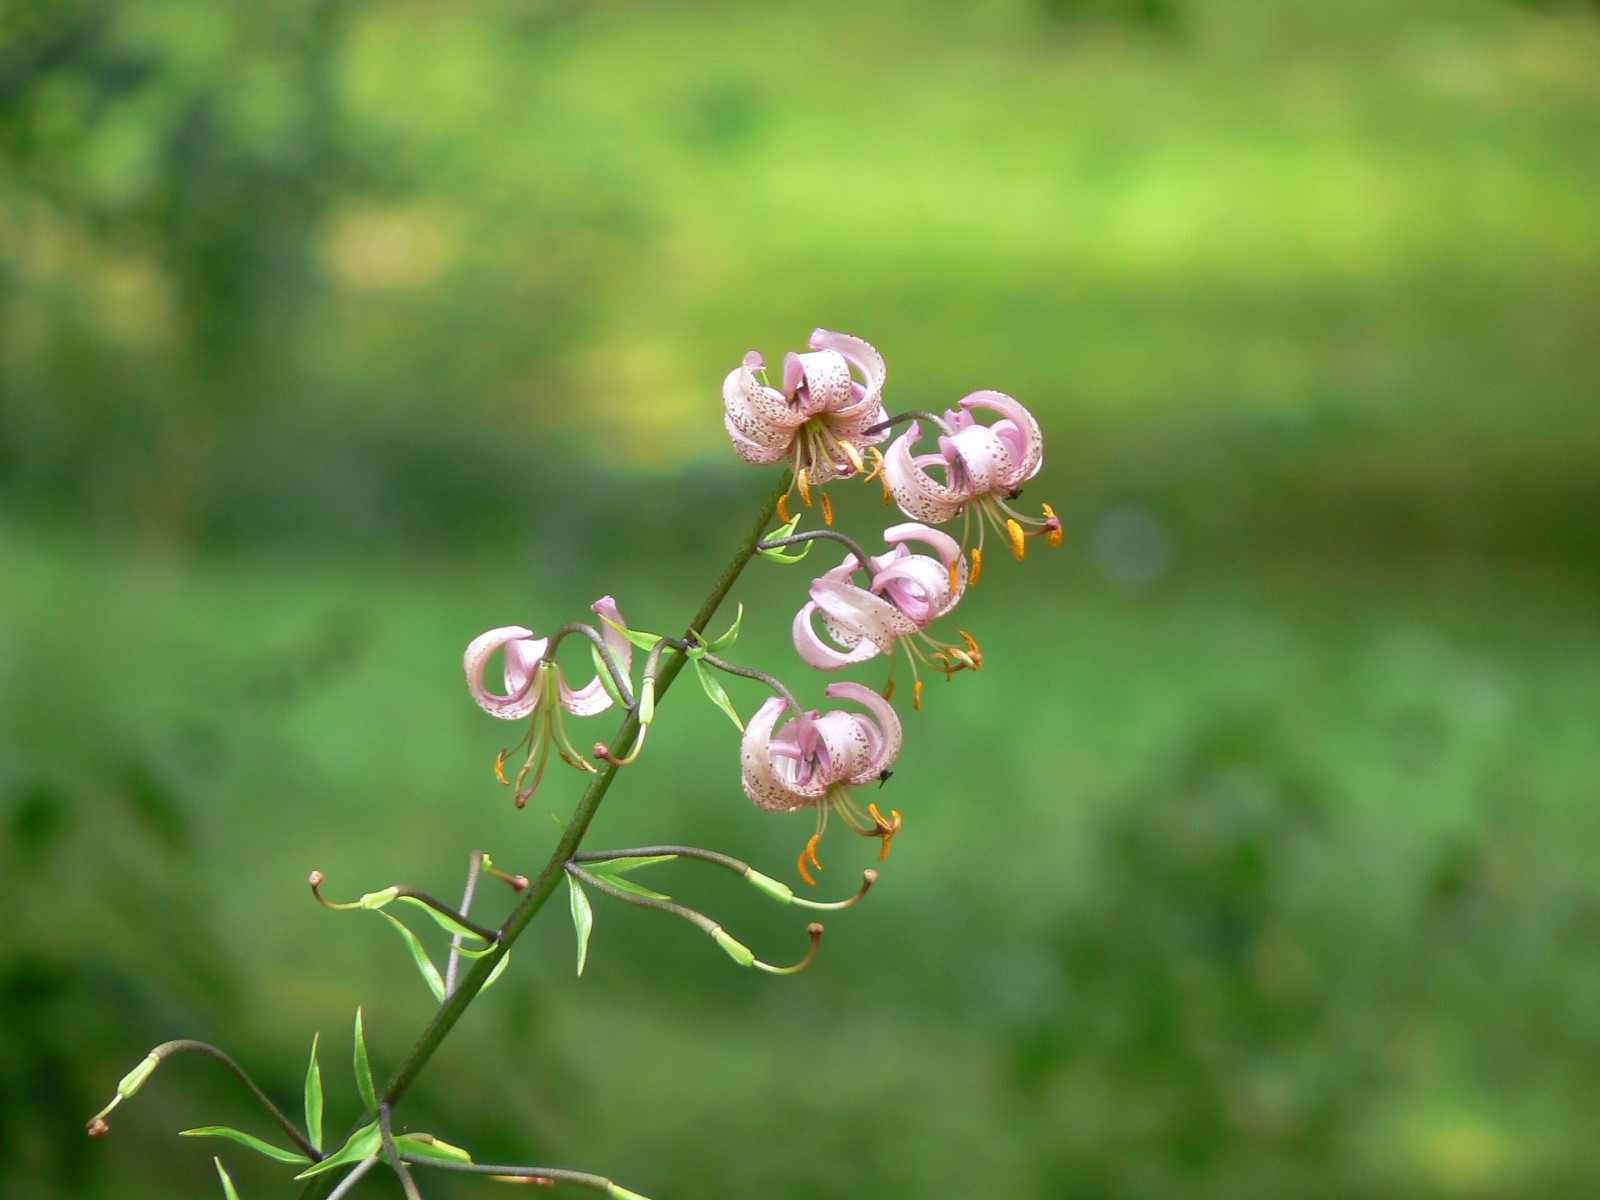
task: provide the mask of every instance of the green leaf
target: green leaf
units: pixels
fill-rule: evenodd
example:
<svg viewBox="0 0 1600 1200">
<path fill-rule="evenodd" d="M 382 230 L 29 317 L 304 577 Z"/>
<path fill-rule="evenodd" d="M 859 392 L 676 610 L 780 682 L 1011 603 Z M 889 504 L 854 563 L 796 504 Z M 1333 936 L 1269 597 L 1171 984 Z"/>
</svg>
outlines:
<svg viewBox="0 0 1600 1200">
<path fill-rule="evenodd" d="M 621 634 L 634 645 L 647 651 L 652 650 L 658 642 L 662 641 L 662 635 L 631 629 L 601 616 L 603 622 Z"/>
<path fill-rule="evenodd" d="M 392 924 L 406 942 L 418 969 L 430 990 L 438 1001 L 442 1003 L 445 998 L 444 981 L 438 970 L 431 961 L 416 936 L 400 921 L 389 913 L 379 911 L 381 915 Z"/>
<path fill-rule="evenodd" d="M 364 1102 L 370 1111 L 376 1112 L 378 1105 L 378 1099 L 371 1071 L 364 1035 L 362 1012 L 358 1006 L 354 1029 L 354 1070 L 357 1087 Z"/>
<path fill-rule="evenodd" d="M 782 563 L 791 563 L 800 561 L 809 553 L 813 542 L 802 543 L 799 552 L 792 552 L 782 548 L 773 548 L 759 549 L 757 552 L 771 561 Z M 801 514 L 796 514 L 789 522 L 766 536 L 763 540 L 792 536 L 801 518 Z"/>
<path fill-rule="evenodd" d="M 510 954 L 509 949 L 497 963 L 486 980 L 479 993 L 486 991 L 498 980 L 509 964 Z"/>
<path fill-rule="evenodd" d="M 282 1149 L 244 1132 L 224 1126 L 208 1126 L 179 1131 L 179 1137 L 219 1137 L 231 1140 L 277 1161 L 292 1164 L 304 1164 L 312 1161 L 301 1152 Z"/>
<path fill-rule="evenodd" d="M 581 886 L 569 873 L 567 880 L 570 891 L 571 912 L 577 938 L 577 974 L 581 977 L 585 968 L 590 938 L 593 926 L 593 916 L 591 904 Z"/>
<path fill-rule="evenodd" d="M 341 1148 L 295 1176 L 295 1180 L 303 1180 L 373 1156 L 380 1150 L 382 1139 L 378 1123 L 373 1121 L 357 1130 Z"/>
<path fill-rule="evenodd" d="M 214 1163 L 223 1187 L 225 1200 L 240 1200 L 238 1193 L 229 1175 L 222 1165 L 219 1158 L 214 1158 Z"/>
<path fill-rule="evenodd" d="M 592 641 L 589 645 L 597 677 L 601 681 L 603 689 L 613 702 L 622 707 L 626 707 L 626 703 L 620 695 L 610 673 L 607 669 L 598 647 Z"/>
<path fill-rule="evenodd" d="M 641 897 L 658 900 L 671 900 L 670 896 L 645 887 L 625 878 L 610 878 L 606 881 L 617 890 Z"/>
<path fill-rule="evenodd" d="M 703 661 L 696 659 L 694 664 L 701 686 L 710 700 L 725 713 L 740 731 L 744 732 L 744 724 L 733 707 L 727 692 Z"/>
<path fill-rule="evenodd" d="M 437 1162 L 471 1164 L 474 1160 L 465 1149 L 454 1146 L 426 1133 L 411 1133 L 395 1137 L 396 1146 L 404 1153 Z"/>
<path fill-rule="evenodd" d="M 307 1135 L 312 1147 L 320 1153 L 322 1149 L 323 1103 L 323 1088 L 317 1052 L 320 1035 L 315 1033 L 306 1077 L 304 1093 L 304 1103 Z"/>
<path fill-rule="evenodd" d="M 421 910 L 429 916 L 444 930 L 454 936 L 461 936 L 481 942 L 485 939 L 453 918 L 433 908 L 417 898 L 410 896 L 400 896 L 398 901 L 408 903 Z"/>
<path fill-rule="evenodd" d="M 737 614 L 732 624 L 723 634 L 707 643 L 707 648 L 713 652 L 717 652 L 732 644 L 737 638 L 741 627 L 744 614 L 744 607 L 741 601 L 738 605 Z"/>
<path fill-rule="evenodd" d="M 625 856 L 601 860 L 583 861 L 581 865 L 586 872 L 610 878 L 636 869 L 640 867 L 673 860 L 680 856 L 674 854 L 661 854 L 663 855 Z"/>
</svg>

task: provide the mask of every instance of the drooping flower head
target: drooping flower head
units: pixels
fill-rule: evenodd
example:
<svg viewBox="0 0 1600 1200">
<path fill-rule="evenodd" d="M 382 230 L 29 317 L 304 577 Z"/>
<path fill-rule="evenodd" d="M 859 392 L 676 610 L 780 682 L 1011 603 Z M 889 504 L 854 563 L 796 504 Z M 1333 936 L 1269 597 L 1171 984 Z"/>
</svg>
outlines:
<svg viewBox="0 0 1600 1200">
<path fill-rule="evenodd" d="M 531 630 L 518 625 L 494 628 L 474 639 L 465 650 L 464 668 L 470 693 L 481 709 L 504 721 L 532 717 L 528 731 L 514 749 L 503 751 L 495 763 L 500 781 L 509 783 L 503 772 L 505 760 L 525 747 L 528 752 L 515 780 L 517 807 L 522 807 L 540 782 L 552 745 L 563 761 L 581 770 L 595 770 L 573 746 L 565 730 L 563 711 L 580 717 L 601 713 L 613 702 L 599 674 L 582 688 L 571 688 L 549 650 L 549 638 L 536 638 Z M 597 600 L 591 609 L 602 618 L 602 637 L 623 675 L 631 668 L 632 645 L 617 629 L 625 625 L 613 599 L 608 595 Z M 484 682 L 485 669 L 496 650 L 503 651 L 504 693 L 491 692 Z M 531 772 L 532 783 L 522 786 Z"/>
<path fill-rule="evenodd" d="M 866 341 L 846 334 L 818 329 L 809 338 L 810 353 L 788 352 L 784 358 L 780 390 L 767 383 L 764 358 L 756 351 L 747 352 L 743 363 L 726 377 L 723 388 L 725 427 L 739 456 L 755 466 L 787 462 L 808 505 L 810 487 L 854 475 L 864 469 L 862 450 L 886 440 L 887 431 L 866 432 L 885 419 L 881 395 L 887 371 L 881 355 Z"/>
<path fill-rule="evenodd" d="M 841 682 L 827 686 L 826 696 L 853 701 L 868 710 L 867 715 L 839 710 L 798 712 L 778 727 L 778 721 L 791 706 L 781 698 L 768 699 L 748 722 L 741 745 L 742 787 L 752 802 L 767 811 L 786 812 L 809 806 L 818 810 L 817 827 L 799 858 L 799 872 L 810 884 L 814 882 L 806 863 L 821 868 L 815 853 L 830 811 L 839 811 L 842 820 L 856 833 L 881 838 L 880 860 L 887 856 L 891 840 L 902 824 L 897 810 L 886 819 L 873 803 L 864 812 L 850 796 L 848 789 L 885 778 L 902 745 L 902 725 L 890 704 L 873 690 L 859 683 Z"/>
<path fill-rule="evenodd" d="M 962 630 L 963 646 L 937 641 L 924 632 L 931 623 L 951 611 L 965 590 L 969 572 L 959 544 L 949 535 L 921 523 L 909 522 L 886 529 L 883 539 L 893 547 L 887 555 L 871 556 L 865 569 L 853 552 L 838 566 L 812 582 L 809 602 L 798 611 L 791 628 L 797 652 L 807 664 L 822 670 L 836 670 L 868 660 L 881 653 L 891 656 L 891 678 L 885 695 L 893 695 L 893 668 L 897 647 L 905 646 L 914 681 L 914 707 L 919 708 L 922 683 L 918 675 L 919 662 L 951 677 L 957 670 L 981 668 L 982 654 L 971 635 Z M 914 553 L 907 542 L 920 542 L 932 548 L 936 556 Z M 813 619 L 818 613 L 831 644 L 817 633 Z M 855 575 L 863 570 L 871 577 L 865 587 L 856 582 Z"/>
<path fill-rule="evenodd" d="M 1053 546 L 1061 542 L 1061 523 L 1047 503 L 1041 519 L 1022 515 L 1009 503 L 1042 466 L 1043 438 L 1037 422 L 1024 406 L 1006 394 L 984 389 L 970 394 L 943 415 L 937 453 L 913 454 L 913 449 L 921 434 L 920 422 L 913 422 L 884 455 L 883 476 L 886 492 L 910 518 L 940 524 L 962 515 L 966 542 L 974 514 L 979 518 L 978 545 L 973 554 L 972 582 L 976 582 L 981 566 L 982 529 L 986 523 L 1006 538 L 1016 558 L 1023 558 L 1026 536 L 1045 535 Z M 987 426 L 977 422 L 973 410 L 990 410 L 1000 418 Z"/>
</svg>

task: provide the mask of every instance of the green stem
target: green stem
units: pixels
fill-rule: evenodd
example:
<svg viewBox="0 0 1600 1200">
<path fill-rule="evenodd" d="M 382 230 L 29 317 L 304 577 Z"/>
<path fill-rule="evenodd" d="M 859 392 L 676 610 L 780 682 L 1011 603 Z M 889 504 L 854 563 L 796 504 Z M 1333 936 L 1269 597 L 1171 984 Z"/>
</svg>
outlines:
<svg viewBox="0 0 1600 1200">
<path fill-rule="evenodd" d="M 615 763 L 603 761 L 581 798 L 551 856 L 501 928 L 500 937 L 487 954 L 477 959 L 434 1015 L 411 1050 L 390 1077 L 380 1097 L 380 1103 L 392 1106 L 401 1098 L 480 991 L 494 969 L 556 889 L 565 873 L 565 864 L 575 854 L 619 768 Z M 753 556 L 792 480 L 787 470 L 685 631 L 705 629 Z M 609 747 L 611 758 L 623 757 L 634 743 L 639 727 L 637 712 L 628 712 Z M 664 660 L 656 687 L 657 697 L 663 696 L 688 661 L 686 654 L 675 651 Z M 321 1175 L 307 1181 L 299 1200 L 315 1200 L 323 1195 L 328 1181 Z"/>
</svg>

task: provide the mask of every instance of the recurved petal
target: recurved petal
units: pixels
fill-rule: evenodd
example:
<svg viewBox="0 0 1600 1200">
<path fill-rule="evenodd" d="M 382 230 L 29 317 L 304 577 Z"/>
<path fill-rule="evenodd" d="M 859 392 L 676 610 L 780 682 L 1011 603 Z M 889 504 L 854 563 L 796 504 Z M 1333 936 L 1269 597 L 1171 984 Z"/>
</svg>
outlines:
<svg viewBox="0 0 1600 1200">
<path fill-rule="evenodd" d="M 898 546 L 910 541 L 920 542 L 932 548 L 946 568 L 963 557 L 962 547 L 954 538 L 940 530 L 919 522 L 906 522 L 887 528 L 882 536 L 886 544 Z"/>
<path fill-rule="evenodd" d="M 940 450 L 949 466 L 948 474 L 954 488 L 971 497 L 986 494 L 1002 486 L 999 482 L 1009 474 L 1013 461 L 1010 449 L 987 426 L 973 426 L 951 435 L 939 437 Z"/>
<path fill-rule="evenodd" d="M 730 372 L 725 378 L 723 389 L 725 412 L 731 417 L 737 417 L 742 427 L 753 423 L 768 424 L 782 428 L 792 428 L 803 418 L 792 409 L 781 393 L 760 383 L 748 366 L 742 366 Z"/>
<path fill-rule="evenodd" d="M 933 456 L 913 457 L 912 449 L 920 434 L 919 422 L 912 422 L 905 433 L 895 439 L 885 454 L 884 477 L 897 504 L 907 515 L 917 520 L 938 524 L 950 520 L 959 513 L 968 496 L 961 494 L 931 478 L 919 465 Z"/>
<path fill-rule="evenodd" d="M 787 708 L 786 702 L 775 697 L 763 703 L 747 724 L 741 744 L 741 785 L 748 798 L 759 807 L 770 811 L 785 812 L 804 806 L 810 798 L 797 792 L 779 772 L 773 756 L 774 727 Z M 786 747 L 792 755 L 795 748 L 791 745 Z"/>
<path fill-rule="evenodd" d="M 465 651 L 463 664 L 469 690 L 474 700 L 483 710 L 500 719 L 514 720 L 529 716 L 540 700 L 539 691 L 530 687 L 547 647 L 547 639 L 534 639 L 531 630 L 521 626 L 509 626 L 491 629 L 473 640 Z M 496 651 L 503 649 L 505 693 L 492 692 L 485 686 L 483 678 L 488 662 Z"/>
<path fill-rule="evenodd" d="M 849 650 L 841 650 L 827 644 L 817 633 L 812 622 L 812 616 L 819 609 L 815 601 L 809 602 L 800 609 L 792 623 L 792 634 L 797 654 L 809 665 L 816 669 L 827 671 L 837 670 L 874 657 L 879 653 L 879 647 L 870 641 L 862 640 Z"/>
<path fill-rule="evenodd" d="M 822 774 L 830 786 L 839 783 L 849 786 L 864 782 L 877 774 L 877 768 L 870 768 L 880 748 L 879 732 L 870 720 L 859 715 L 841 710 L 832 710 L 818 717 L 816 725 L 823 749 L 819 756 L 823 763 Z"/>
<path fill-rule="evenodd" d="M 749 438 L 736 426 L 731 417 L 725 414 L 724 423 L 735 450 L 744 461 L 753 465 L 766 466 L 783 460 L 787 455 L 791 444 L 789 440 L 775 441 L 764 443 Z"/>
<path fill-rule="evenodd" d="M 831 350 L 841 355 L 861 376 L 863 381 L 849 406 L 849 412 L 878 404 L 886 377 L 886 366 L 880 353 L 869 342 L 851 335 L 817 328 L 812 334 L 808 344 L 815 350 Z"/>
<path fill-rule="evenodd" d="M 1005 393 L 985 389 L 970 394 L 958 402 L 962 409 L 986 408 L 999 413 L 1005 419 L 994 426 L 997 436 L 1002 436 L 1011 446 L 1017 460 L 1006 486 L 1014 486 L 1034 476 L 1042 465 L 1043 438 L 1039 425 L 1030 412 L 1019 402 Z M 1011 430 L 1002 429 L 1006 422 L 1011 422 Z"/>
<path fill-rule="evenodd" d="M 632 645 L 610 622 L 625 625 L 613 597 L 603 596 L 592 605 L 592 611 L 602 617 L 601 630 L 603 638 L 624 674 L 631 669 Z M 570 688 L 562 677 L 560 700 L 563 708 L 577 716 L 594 715 L 609 708 L 613 702 L 598 674 L 582 688 Z"/>
<path fill-rule="evenodd" d="M 872 642 L 877 648 L 886 652 L 891 649 L 896 638 L 916 631 L 919 627 L 916 621 L 887 600 L 855 585 L 820 577 L 811 584 L 810 593 L 813 601 L 832 622 Z"/>
<path fill-rule="evenodd" d="M 843 781 L 849 786 L 859 785 L 875 777 L 883 770 L 892 766 L 900 751 L 903 735 L 901 723 L 892 706 L 879 693 L 859 683 L 843 681 L 828 685 L 824 693 L 832 698 L 850 700 L 865 707 L 874 719 L 881 738 L 860 775 Z"/>
<path fill-rule="evenodd" d="M 848 363 L 842 355 L 833 351 L 817 351 L 803 354 L 791 353 L 786 357 L 784 375 L 785 393 L 798 399 L 800 411 L 807 417 L 847 409 L 855 398 Z M 803 387 L 798 386 L 803 379 Z"/>
</svg>

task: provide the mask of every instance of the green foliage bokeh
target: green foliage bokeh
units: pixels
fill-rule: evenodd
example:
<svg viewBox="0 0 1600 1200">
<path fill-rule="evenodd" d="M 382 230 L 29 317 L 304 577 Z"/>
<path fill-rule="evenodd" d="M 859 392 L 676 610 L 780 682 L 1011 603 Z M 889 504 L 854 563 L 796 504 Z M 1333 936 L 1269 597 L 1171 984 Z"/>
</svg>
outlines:
<svg viewBox="0 0 1600 1200">
<path fill-rule="evenodd" d="M 422 1025 L 429 1003 L 398 942 L 376 919 L 316 909 L 302 880 L 316 866 L 341 897 L 402 880 L 450 896 L 474 848 L 514 871 L 538 867 L 580 782 L 556 772 L 520 814 L 488 770 L 507 733 L 471 706 L 457 667 L 466 640 L 494 624 L 554 628 L 609 591 L 638 626 L 670 630 L 690 614 L 769 482 L 733 458 L 720 425 L 719 381 L 751 346 L 774 360 L 819 324 L 869 337 L 887 356 L 891 408 L 939 407 L 980 386 L 1020 397 L 1046 427 L 1047 466 L 1026 500 L 1051 499 L 1068 527 L 1064 548 L 991 563 L 959 613 L 985 646 L 985 670 L 932 688 L 884 794 L 908 819 L 871 901 L 831 920 L 818 965 L 792 980 L 741 973 L 692 929 L 598 899 L 588 973 L 573 980 L 571 934 L 555 905 L 408 1098 L 403 1120 L 490 1158 L 597 1170 L 651 1196 L 1514 1197 L 1585 1194 L 1600 1184 L 1600 946 L 1597 561 L 1600 502 L 1600 24 L 1592 5 L 1481 0 L 1021 0 L 807 4 L 19 0 L 0 9 L 0 1058 L 0 1192 L 40 1198 L 216 1194 L 208 1155 L 173 1131 L 218 1122 L 267 1132 L 209 1063 L 172 1061 L 92 1144 L 81 1125 L 154 1042 L 187 1035 L 218 1041 L 288 1103 L 320 1029 L 332 1127 L 356 1115 L 343 1057 L 357 1003 L 380 1076 Z M 684 840 L 730 851 L 785 879 L 809 824 L 756 812 L 740 795 L 732 729 L 685 686 L 601 813 L 595 844 Z M 773 960 L 800 952 L 803 920 L 681 863 L 649 881 L 708 911 Z M 810 569 L 756 566 L 739 594 L 751 611 L 738 652 L 814 693 L 786 639 Z M 833 831 L 821 891 L 841 895 L 872 855 Z M 281 1172 L 223 1150 L 245 1198 L 284 1193 Z M 885 514 L 870 491 L 837 493 L 843 525 L 867 537 Z M 432 1178 L 426 1194 L 464 1197 L 498 1185 Z"/>
</svg>

